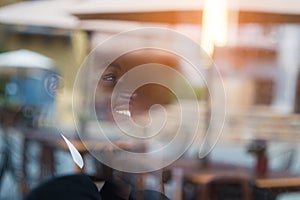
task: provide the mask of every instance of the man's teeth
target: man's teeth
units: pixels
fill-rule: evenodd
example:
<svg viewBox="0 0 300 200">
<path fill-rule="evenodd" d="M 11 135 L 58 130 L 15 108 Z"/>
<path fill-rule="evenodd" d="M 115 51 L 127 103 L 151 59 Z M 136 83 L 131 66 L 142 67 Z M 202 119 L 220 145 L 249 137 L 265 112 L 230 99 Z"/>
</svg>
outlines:
<svg viewBox="0 0 300 200">
<path fill-rule="evenodd" d="M 131 114 L 129 110 L 117 110 L 115 111 L 119 114 L 125 115 L 129 117 L 131 117 Z"/>
</svg>

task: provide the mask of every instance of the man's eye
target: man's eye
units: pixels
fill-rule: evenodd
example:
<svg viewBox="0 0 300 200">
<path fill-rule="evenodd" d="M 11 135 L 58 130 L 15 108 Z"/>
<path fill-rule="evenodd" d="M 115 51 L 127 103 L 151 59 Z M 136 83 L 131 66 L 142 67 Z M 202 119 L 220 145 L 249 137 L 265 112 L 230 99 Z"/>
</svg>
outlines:
<svg viewBox="0 0 300 200">
<path fill-rule="evenodd" d="M 104 75 L 102 78 L 102 80 L 106 82 L 106 83 L 113 84 L 116 82 L 116 76 L 112 74 L 107 74 L 109 75 Z"/>
<path fill-rule="evenodd" d="M 106 75 L 108 76 L 104 76 L 103 79 L 103 80 L 108 81 L 115 81 L 115 77 L 112 75 Z"/>
</svg>

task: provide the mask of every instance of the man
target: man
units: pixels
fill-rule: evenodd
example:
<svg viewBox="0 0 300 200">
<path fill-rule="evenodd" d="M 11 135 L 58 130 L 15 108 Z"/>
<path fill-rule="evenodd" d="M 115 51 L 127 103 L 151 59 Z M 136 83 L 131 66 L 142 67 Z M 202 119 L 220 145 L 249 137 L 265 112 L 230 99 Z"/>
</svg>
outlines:
<svg viewBox="0 0 300 200">
<path fill-rule="evenodd" d="M 119 120 L 124 121 L 130 118 L 136 123 L 141 126 L 146 126 L 151 120 L 148 113 L 152 106 L 159 104 L 163 106 L 172 103 L 175 99 L 173 94 L 167 87 L 160 84 L 162 82 L 168 85 L 174 82 L 168 71 L 173 70 L 177 70 L 179 64 L 176 56 L 166 51 L 150 49 L 144 49 L 131 52 L 121 56 L 104 68 L 101 76 L 98 82 L 95 97 L 95 107 L 98 119 L 115 123 Z M 135 184 L 135 175 L 115 171 L 105 182 L 99 193 L 97 188 L 90 178 L 85 175 L 73 175 L 56 178 L 42 184 L 31 192 L 25 199 L 28 200 L 47 199 L 98 200 L 102 199 L 107 200 L 138 200 L 147 199 L 151 200 L 160 199 L 168 199 L 164 194 L 151 190 L 138 190 Z M 139 67 L 147 67 L 140 71 L 134 71 L 134 69 L 139 69 Z M 168 68 L 168 70 L 159 70 L 163 68 Z M 147 84 L 139 85 L 135 82 Z M 145 79 L 150 81 L 143 82 Z"/>
</svg>

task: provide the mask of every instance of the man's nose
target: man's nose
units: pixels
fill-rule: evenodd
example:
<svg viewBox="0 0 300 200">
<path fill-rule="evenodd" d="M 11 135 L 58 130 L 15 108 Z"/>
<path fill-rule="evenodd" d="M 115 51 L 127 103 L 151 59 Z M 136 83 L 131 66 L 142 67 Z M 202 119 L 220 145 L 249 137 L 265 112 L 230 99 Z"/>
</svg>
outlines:
<svg viewBox="0 0 300 200">
<path fill-rule="evenodd" d="M 117 96 L 117 100 L 120 100 L 125 103 L 125 102 L 129 102 L 127 103 L 132 104 L 134 102 L 138 95 L 136 92 L 133 93 L 129 91 L 119 91 Z"/>
</svg>

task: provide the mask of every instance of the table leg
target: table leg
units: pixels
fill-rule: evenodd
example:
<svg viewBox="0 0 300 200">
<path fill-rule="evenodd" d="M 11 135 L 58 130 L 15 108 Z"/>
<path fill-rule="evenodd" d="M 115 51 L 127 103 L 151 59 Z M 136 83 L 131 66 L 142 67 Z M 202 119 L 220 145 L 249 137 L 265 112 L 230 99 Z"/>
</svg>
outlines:
<svg viewBox="0 0 300 200">
<path fill-rule="evenodd" d="M 172 170 L 172 178 L 175 184 L 175 189 L 174 187 L 175 193 L 173 199 L 176 200 L 182 200 L 183 194 L 183 169 L 179 168 L 175 168 L 173 169 Z"/>
<path fill-rule="evenodd" d="M 28 139 L 25 138 L 23 141 L 23 145 L 22 162 L 22 166 L 20 187 L 22 196 L 23 196 L 27 193 L 29 188 L 27 180 L 27 167 L 26 169 L 27 163 L 27 154 L 28 146 L 29 142 Z"/>
<path fill-rule="evenodd" d="M 41 167 L 40 176 L 41 179 L 48 177 L 54 176 L 55 169 L 54 164 L 55 166 L 54 153 L 54 149 L 45 144 L 41 144 L 40 167 Z"/>
</svg>

